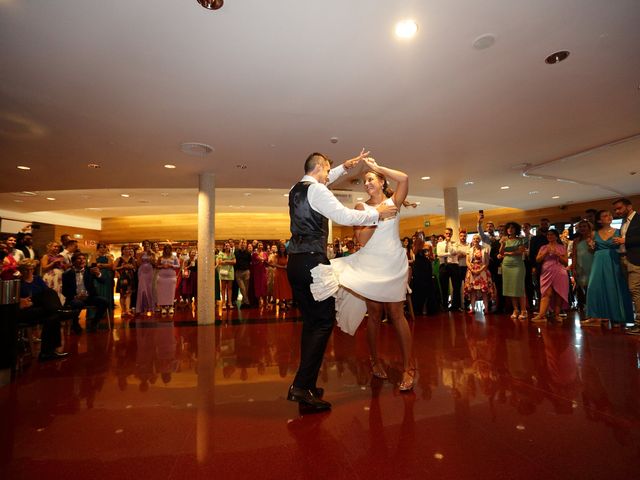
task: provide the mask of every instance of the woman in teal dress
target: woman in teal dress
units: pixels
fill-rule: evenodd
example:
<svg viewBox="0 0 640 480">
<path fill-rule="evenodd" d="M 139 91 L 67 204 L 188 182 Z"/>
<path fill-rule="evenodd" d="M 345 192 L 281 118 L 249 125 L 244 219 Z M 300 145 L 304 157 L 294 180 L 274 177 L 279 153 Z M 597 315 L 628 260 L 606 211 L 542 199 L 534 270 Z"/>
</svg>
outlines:
<svg viewBox="0 0 640 480">
<path fill-rule="evenodd" d="M 591 269 L 593 261 L 593 252 L 589 247 L 589 241 L 593 235 L 593 229 L 591 223 L 586 220 L 581 220 L 577 225 L 578 232 L 573 241 L 572 262 L 571 269 L 575 282 L 577 302 L 579 311 L 583 314 L 586 307 L 586 296 Z"/>
<path fill-rule="evenodd" d="M 520 237 L 521 227 L 517 222 L 509 222 L 504 226 L 508 237 L 502 237 L 500 241 L 501 242 L 499 255 L 503 257 L 502 267 L 503 293 L 503 297 L 511 297 L 513 308 L 512 319 L 527 320 L 527 306 L 525 290 L 525 272 L 524 255 L 526 251 L 526 239 Z"/>
<path fill-rule="evenodd" d="M 590 247 L 595 251 L 588 284 L 587 295 L 587 316 L 592 318 L 581 324 L 586 325 L 596 325 L 612 323 L 624 326 L 627 322 L 632 323 L 634 318 L 632 300 L 620 264 L 619 245 L 613 242 L 614 238 L 620 237 L 620 231 L 611 227 L 612 217 L 610 211 L 602 210 L 596 214 L 596 225 L 597 229 L 589 243 Z"/>
</svg>

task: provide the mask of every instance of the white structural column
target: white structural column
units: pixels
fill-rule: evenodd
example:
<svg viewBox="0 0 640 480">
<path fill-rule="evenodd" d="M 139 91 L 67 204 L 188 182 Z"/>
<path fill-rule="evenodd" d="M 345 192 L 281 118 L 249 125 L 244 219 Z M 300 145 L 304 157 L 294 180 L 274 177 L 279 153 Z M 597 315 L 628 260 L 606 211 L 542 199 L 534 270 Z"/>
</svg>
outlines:
<svg viewBox="0 0 640 480">
<path fill-rule="evenodd" d="M 198 325 L 206 325 L 215 323 L 215 243 L 214 239 L 215 223 L 215 175 L 211 173 L 201 173 L 199 177 L 198 210 L 198 272 L 197 319 Z"/>
<path fill-rule="evenodd" d="M 458 202 L 457 187 L 449 187 L 443 189 L 444 199 L 445 226 L 453 229 L 453 239 L 457 241 L 459 228 L 459 211 Z"/>
</svg>

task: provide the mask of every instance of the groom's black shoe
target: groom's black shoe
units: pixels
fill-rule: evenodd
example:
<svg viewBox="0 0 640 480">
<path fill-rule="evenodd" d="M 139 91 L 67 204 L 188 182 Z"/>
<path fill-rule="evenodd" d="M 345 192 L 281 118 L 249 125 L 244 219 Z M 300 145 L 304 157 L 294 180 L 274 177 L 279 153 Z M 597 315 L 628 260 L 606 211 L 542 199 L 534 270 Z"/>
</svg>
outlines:
<svg viewBox="0 0 640 480">
<path fill-rule="evenodd" d="M 287 400 L 298 402 L 305 405 L 315 411 L 322 411 L 331 409 L 331 404 L 321 399 L 320 394 L 324 394 L 324 389 L 303 389 L 292 385 L 289 389 Z"/>
</svg>

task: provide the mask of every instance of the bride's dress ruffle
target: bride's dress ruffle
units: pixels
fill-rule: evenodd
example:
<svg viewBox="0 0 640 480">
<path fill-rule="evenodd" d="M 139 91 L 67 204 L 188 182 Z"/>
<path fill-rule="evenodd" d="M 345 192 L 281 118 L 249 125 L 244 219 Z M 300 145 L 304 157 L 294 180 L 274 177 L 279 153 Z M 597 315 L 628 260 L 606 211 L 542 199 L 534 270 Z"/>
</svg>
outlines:
<svg viewBox="0 0 640 480">
<path fill-rule="evenodd" d="M 331 259 L 331 265 L 319 264 L 311 270 L 312 280 L 310 288 L 315 300 L 322 301 L 332 296 L 336 296 L 336 319 L 339 327 L 347 333 L 353 335 L 362 321 L 366 313 L 365 298 L 380 302 L 397 302 L 406 300 L 408 277 L 408 261 L 406 253 L 400 241 L 398 230 L 398 217 L 379 223 L 374 233 L 364 247 L 352 255 Z"/>
<path fill-rule="evenodd" d="M 336 276 L 332 265 L 320 264 L 311 269 L 312 281 L 310 288 L 315 300 L 320 302 L 336 294 L 340 286 L 337 276 Z"/>
</svg>

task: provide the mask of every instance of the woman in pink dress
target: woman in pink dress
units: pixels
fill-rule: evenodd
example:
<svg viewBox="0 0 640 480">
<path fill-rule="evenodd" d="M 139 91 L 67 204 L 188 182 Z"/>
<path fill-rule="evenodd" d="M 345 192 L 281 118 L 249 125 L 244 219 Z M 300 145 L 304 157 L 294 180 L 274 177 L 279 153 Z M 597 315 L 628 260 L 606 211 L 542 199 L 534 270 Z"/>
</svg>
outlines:
<svg viewBox="0 0 640 480">
<path fill-rule="evenodd" d="M 569 293 L 569 278 L 567 272 L 568 257 L 566 247 L 561 243 L 559 233 L 555 230 L 549 230 L 547 234 L 548 244 L 543 246 L 539 251 L 536 261 L 542 264 L 540 279 L 541 301 L 539 314 L 531 320 L 539 322 L 546 322 L 546 314 L 549 307 L 553 308 L 556 321 L 561 321 L 559 316 L 561 309 L 565 309 L 569 307 L 568 297 Z"/>
<path fill-rule="evenodd" d="M 267 274 L 268 254 L 264 251 L 262 242 L 258 242 L 257 248 L 252 254 L 250 269 L 250 277 L 254 288 L 253 290 L 255 297 L 258 301 L 260 306 L 266 306 L 267 286 Z"/>
</svg>

